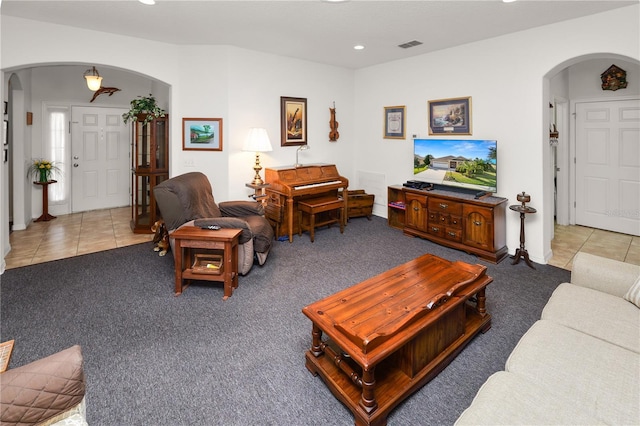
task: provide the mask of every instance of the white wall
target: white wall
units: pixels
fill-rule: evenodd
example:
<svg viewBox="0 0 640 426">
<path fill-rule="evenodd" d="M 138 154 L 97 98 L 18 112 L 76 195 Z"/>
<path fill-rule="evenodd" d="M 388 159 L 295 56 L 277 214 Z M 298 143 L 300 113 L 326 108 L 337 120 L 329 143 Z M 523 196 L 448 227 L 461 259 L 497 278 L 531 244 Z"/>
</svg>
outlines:
<svg viewBox="0 0 640 426">
<path fill-rule="evenodd" d="M 412 177 L 412 140 L 383 140 L 381 134 L 383 106 L 407 105 L 407 135 L 416 134 L 422 137 L 428 136 L 427 121 L 427 100 L 471 96 L 473 134 L 470 139 L 497 139 L 499 168 L 497 195 L 509 198 L 509 204 L 517 203 L 515 195 L 525 190 L 531 197 L 531 206 L 538 210 L 538 214 L 526 216 L 526 248 L 534 262 L 545 263 L 550 255 L 550 239 L 553 214 L 552 198 L 548 193 L 550 187 L 548 129 L 548 98 L 544 85 L 545 76 L 555 67 L 572 58 L 603 52 L 613 52 L 636 60 L 640 59 L 638 19 L 640 15 L 640 6 L 635 5 L 609 12 L 482 41 L 421 56 L 356 71 L 356 126 L 359 156 L 355 159 L 355 168 L 377 171 L 386 175 L 387 184 L 399 184 Z M 519 245 L 519 214 L 507 214 L 507 244 L 512 254 Z M 624 35 L 612 43 L 612 34 Z"/>
<path fill-rule="evenodd" d="M 549 85 L 545 78 L 555 67 L 573 58 L 605 52 L 626 56 L 631 61 L 640 59 L 638 22 L 640 6 L 636 5 L 609 12 L 556 24 L 355 71 L 244 50 L 229 46 L 176 46 L 2 16 L 2 33 L 12 35 L 1 39 L 2 66 L 5 71 L 35 64 L 75 63 L 103 64 L 150 76 L 170 86 L 171 174 L 175 175 L 196 169 L 204 171 L 213 183 L 216 196 L 219 200 L 243 197 L 251 192 L 243 186 L 251 179 L 253 155 L 241 151 L 247 129 L 254 126 L 266 126 L 275 151 L 262 155 L 264 167 L 291 164 L 295 161 L 295 147 L 279 147 L 279 96 L 307 97 L 310 151 L 300 153 L 302 162 L 334 162 L 342 174 L 349 178 L 353 188 L 361 187 L 356 177 L 360 171 L 383 174 L 387 184 L 399 184 L 411 177 L 412 140 L 382 140 L 382 114 L 384 106 L 407 105 L 407 135 L 427 136 L 427 100 L 466 96 L 472 96 L 473 137 L 498 139 L 500 168 L 498 194 L 514 202 L 516 194 L 524 190 L 532 196 L 532 205 L 540 213 L 527 217 L 527 248 L 534 261 L 544 263 L 550 254 L 548 214 L 553 210 L 548 201 L 549 176 L 548 117 Z M 182 152 L 182 117 L 222 117 L 224 121 L 224 152 Z M 508 245 L 512 254 L 519 245 L 519 217 L 507 214 Z M 341 138 L 335 143 L 328 142 L 329 110 L 335 100 Z M 378 207 L 375 213 L 386 217 L 386 210 Z M 191 65 L 197 55 L 199 62 L 197 68 Z M 625 35 L 616 38 L 611 42 L 612 34 Z"/>
</svg>

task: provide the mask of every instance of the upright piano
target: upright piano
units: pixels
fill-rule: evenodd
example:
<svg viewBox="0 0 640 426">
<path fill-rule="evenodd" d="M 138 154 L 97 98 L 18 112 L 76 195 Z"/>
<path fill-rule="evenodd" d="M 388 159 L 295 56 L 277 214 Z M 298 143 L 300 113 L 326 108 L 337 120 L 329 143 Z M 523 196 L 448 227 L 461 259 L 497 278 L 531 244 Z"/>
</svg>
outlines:
<svg viewBox="0 0 640 426">
<path fill-rule="evenodd" d="M 288 236 L 289 242 L 293 242 L 293 234 L 298 232 L 298 216 L 297 201 L 324 195 L 333 195 L 338 196 L 338 192 L 341 187 L 345 195 L 343 199 L 345 212 L 347 212 L 347 195 L 348 180 L 339 174 L 335 165 L 327 164 L 311 164 L 298 167 L 288 166 L 265 169 L 265 182 L 269 184 L 265 191 L 267 196 L 265 214 L 268 220 L 276 225 L 276 238 L 283 236 Z M 342 219 L 346 222 L 346 213 Z"/>
</svg>

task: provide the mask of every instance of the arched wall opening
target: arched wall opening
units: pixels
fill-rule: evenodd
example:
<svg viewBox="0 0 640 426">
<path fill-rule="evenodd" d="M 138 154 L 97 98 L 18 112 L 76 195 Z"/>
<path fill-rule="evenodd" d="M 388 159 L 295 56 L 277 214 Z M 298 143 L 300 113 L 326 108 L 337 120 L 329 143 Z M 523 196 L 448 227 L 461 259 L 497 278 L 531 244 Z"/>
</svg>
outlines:
<svg viewBox="0 0 640 426">
<path fill-rule="evenodd" d="M 10 135 L 13 141 L 9 165 L 9 178 L 5 188 L 12 194 L 9 215 L 13 230 L 26 229 L 33 218 L 37 217 L 42 208 L 40 192 L 31 184 L 26 172 L 27 165 L 35 158 L 42 157 L 44 105 L 55 105 L 70 108 L 74 106 L 93 107 L 108 107 L 129 108 L 130 102 L 138 96 L 153 94 L 161 107 L 169 112 L 171 96 L 171 86 L 157 78 L 134 71 L 102 64 L 75 63 L 33 63 L 13 67 L 5 73 L 5 86 L 8 90 L 9 108 L 13 113 L 9 120 Z M 103 78 L 101 87 L 111 87 L 119 89 L 111 94 L 105 93 L 93 99 L 94 93 L 88 89 L 83 74 L 93 66 L 96 67 Z M 27 112 L 32 112 L 33 123 L 28 126 L 24 118 Z"/>
<path fill-rule="evenodd" d="M 632 82 L 640 81 L 640 61 L 631 57 L 604 52 L 574 57 L 561 62 L 546 73 L 543 80 L 543 132 L 545 139 L 554 128 L 558 131 L 557 144 L 552 144 L 549 138 L 543 143 L 544 179 L 546 214 L 544 242 L 546 248 L 550 251 L 556 225 L 575 225 L 576 195 L 576 126 L 575 103 L 585 101 L 595 102 L 611 100 L 640 99 L 640 88 Z M 627 79 L 630 83 L 627 88 L 614 91 L 602 89 L 600 76 L 612 63 L 627 71 Z"/>
</svg>

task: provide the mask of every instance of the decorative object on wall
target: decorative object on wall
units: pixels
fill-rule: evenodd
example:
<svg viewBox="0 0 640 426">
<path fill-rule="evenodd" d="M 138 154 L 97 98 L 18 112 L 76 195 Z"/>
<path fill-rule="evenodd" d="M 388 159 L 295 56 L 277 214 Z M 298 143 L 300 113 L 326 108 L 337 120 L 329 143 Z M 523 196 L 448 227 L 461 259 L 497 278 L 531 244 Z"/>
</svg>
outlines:
<svg viewBox="0 0 640 426">
<path fill-rule="evenodd" d="M 86 80 L 87 85 L 90 90 L 94 91 L 98 90 L 101 86 L 101 82 L 103 78 L 101 77 L 95 67 L 94 65 L 92 68 L 85 71 L 83 75 Z"/>
<path fill-rule="evenodd" d="M 558 137 L 559 139 L 559 131 L 558 133 L 555 123 L 554 125 L 553 123 L 552 128 L 550 131 L 550 146 L 557 146 L 559 142 Z"/>
<path fill-rule="evenodd" d="M 336 114 L 335 101 L 333 104 L 333 108 L 329 108 L 330 114 L 330 119 L 329 123 L 330 127 L 329 137 L 329 141 L 334 142 L 338 141 L 339 135 L 338 128 L 339 124 L 340 123 L 336 121 Z"/>
<path fill-rule="evenodd" d="M 610 90 L 615 91 L 619 89 L 623 89 L 627 87 L 626 75 L 627 75 L 626 71 L 618 67 L 613 63 L 606 71 L 601 74 L 602 90 Z"/>
<path fill-rule="evenodd" d="M 32 125 L 33 123 L 33 113 L 31 112 L 26 112 L 26 125 Z"/>
<path fill-rule="evenodd" d="M 223 129 L 222 118 L 183 118 L 183 150 L 208 151 L 223 151 L 223 140 L 222 135 Z"/>
<path fill-rule="evenodd" d="M 253 168 L 255 175 L 251 184 L 254 185 L 261 185 L 265 183 L 261 178 L 259 173 L 262 168 L 260 164 L 260 152 L 267 152 L 272 151 L 272 147 L 270 141 L 267 131 L 263 128 L 251 128 L 248 134 L 243 147 L 243 151 L 251 151 L 256 153 L 255 164 Z"/>
<path fill-rule="evenodd" d="M 114 87 L 102 87 L 95 91 L 95 92 L 90 102 L 93 102 L 96 98 L 102 94 L 107 94 L 111 97 L 115 92 L 120 91 L 122 90 Z"/>
<path fill-rule="evenodd" d="M 281 97 L 281 146 L 294 146 L 307 144 L 307 98 Z"/>
<path fill-rule="evenodd" d="M 301 167 L 304 165 L 299 162 L 299 160 L 298 155 L 301 150 L 307 150 L 311 148 L 309 146 L 305 144 L 298 147 L 298 148 L 296 151 L 296 161 L 294 167 Z"/>
<path fill-rule="evenodd" d="M 388 139 L 405 139 L 405 125 L 406 121 L 405 114 L 405 106 L 393 106 L 389 107 L 384 107 L 384 123 L 383 138 Z"/>
<path fill-rule="evenodd" d="M 166 116 L 166 111 L 159 107 L 153 95 L 150 93 L 148 97 L 139 96 L 130 102 L 130 110 L 122 115 L 125 124 L 130 120 L 137 121 L 139 115 L 144 114 L 144 118 L 143 125 L 151 121 L 155 118 L 161 118 Z"/>
<path fill-rule="evenodd" d="M 429 135 L 444 135 L 448 134 L 463 135 L 472 135 L 471 116 L 471 97 L 464 97 L 462 98 L 454 98 L 428 101 L 429 111 Z"/>
</svg>

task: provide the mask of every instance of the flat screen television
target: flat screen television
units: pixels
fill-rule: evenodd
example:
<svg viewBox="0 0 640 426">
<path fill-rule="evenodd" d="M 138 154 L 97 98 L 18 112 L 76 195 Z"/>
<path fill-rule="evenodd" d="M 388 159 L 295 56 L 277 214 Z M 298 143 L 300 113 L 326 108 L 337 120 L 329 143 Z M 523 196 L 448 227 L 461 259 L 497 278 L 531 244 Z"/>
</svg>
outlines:
<svg viewBox="0 0 640 426">
<path fill-rule="evenodd" d="M 491 140 L 431 139 L 414 139 L 414 179 L 434 184 L 436 188 L 443 186 L 454 188 L 464 188 L 471 192 L 476 191 L 497 192 L 497 141 Z"/>
</svg>

